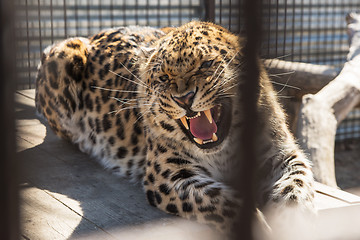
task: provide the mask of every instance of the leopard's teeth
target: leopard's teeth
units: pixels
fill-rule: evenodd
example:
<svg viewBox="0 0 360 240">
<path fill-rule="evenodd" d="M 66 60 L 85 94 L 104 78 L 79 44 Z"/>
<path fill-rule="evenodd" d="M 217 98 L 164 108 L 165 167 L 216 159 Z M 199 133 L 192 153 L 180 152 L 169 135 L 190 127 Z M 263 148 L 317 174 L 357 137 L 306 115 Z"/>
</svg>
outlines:
<svg viewBox="0 0 360 240">
<path fill-rule="evenodd" d="M 203 140 L 199 138 L 194 138 L 194 141 L 200 145 L 202 145 L 203 144 Z"/>
<path fill-rule="evenodd" d="M 212 117 L 210 109 L 203 111 L 208 120 L 209 120 L 210 124 L 212 124 Z"/>
<path fill-rule="evenodd" d="M 213 133 L 212 137 L 212 141 L 215 142 L 219 139 L 218 138 L 216 134 L 217 133 Z"/>
<path fill-rule="evenodd" d="M 185 116 L 187 120 L 188 119 L 193 119 L 199 117 L 201 115 L 200 112 L 196 112 L 198 113 L 194 116 L 192 117 Z"/>
<path fill-rule="evenodd" d="M 180 118 L 181 121 L 184 126 L 188 131 L 189 129 L 189 127 L 185 116 L 184 116 Z"/>
</svg>

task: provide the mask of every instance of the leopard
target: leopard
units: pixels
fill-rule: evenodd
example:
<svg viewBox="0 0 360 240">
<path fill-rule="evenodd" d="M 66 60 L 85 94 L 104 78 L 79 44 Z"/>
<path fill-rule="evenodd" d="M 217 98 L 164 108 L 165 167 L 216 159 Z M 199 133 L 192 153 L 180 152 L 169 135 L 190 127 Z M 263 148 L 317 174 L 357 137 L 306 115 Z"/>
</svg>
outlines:
<svg viewBox="0 0 360 240">
<path fill-rule="evenodd" d="M 44 50 L 37 72 L 35 101 L 37 112 L 44 117 L 56 135 L 77 145 L 80 150 L 99 160 L 102 166 L 115 174 L 141 183 L 147 200 L 152 205 L 168 213 L 209 225 L 221 232 L 230 232 L 244 205 L 243 198 L 232 182 L 242 168 L 242 161 L 256 161 L 256 180 L 255 198 L 257 209 L 292 207 L 305 211 L 314 212 L 314 184 L 311 163 L 296 142 L 286 123 L 286 115 L 263 65 L 260 59 L 259 92 L 256 104 L 257 122 L 255 135 L 256 159 L 244 159 L 237 153 L 248 150 L 242 147 L 240 135 L 246 127 L 244 123 L 246 114 L 241 106 L 242 96 L 240 90 L 246 81 L 244 47 L 247 40 L 214 23 L 199 21 L 192 21 L 181 26 L 161 28 L 130 26 L 107 29 L 89 38 L 79 37 L 69 38 L 51 45 Z"/>
</svg>

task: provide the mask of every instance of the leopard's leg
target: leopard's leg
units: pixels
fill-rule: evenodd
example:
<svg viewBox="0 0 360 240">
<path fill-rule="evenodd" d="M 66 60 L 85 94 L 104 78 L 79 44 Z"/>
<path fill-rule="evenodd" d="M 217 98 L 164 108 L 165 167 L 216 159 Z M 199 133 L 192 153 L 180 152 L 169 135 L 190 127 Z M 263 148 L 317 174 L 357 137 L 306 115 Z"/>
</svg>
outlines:
<svg viewBox="0 0 360 240">
<path fill-rule="evenodd" d="M 263 197 L 268 200 L 262 208 L 265 213 L 266 220 L 271 228 L 271 234 L 275 239 L 288 239 L 285 237 L 296 233 L 297 239 L 307 239 L 312 234 L 316 215 L 316 210 L 314 206 L 314 190 L 313 186 L 314 182 L 310 162 L 298 148 L 294 145 L 293 151 L 282 151 L 279 155 L 275 157 L 273 168 L 272 174 L 272 179 L 267 179 L 264 187 L 262 191 Z M 299 232 L 298 229 L 306 229 L 306 231 Z M 279 236 L 286 236 L 282 238 Z"/>
<path fill-rule="evenodd" d="M 215 180 L 201 167 L 196 164 L 193 159 L 170 154 L 166 154 L 154 158 L 150 158 L 148 153 L 146 172 L 143 183 L 147 198 L 150 204 L 157 207 L 166 212 L 178 215 L 185 218 L 210 225 L 214 225 L 216 229 L 222 232 L 228 232 L 232 226 L 233 221 L 237 216 L 242 205 L 242 201 L 233 189 L 221 182 Z"/>
<path fill-rule="evenodd" d="M 314 185 L 313 175 L 311 170 L 311 166 L 309 161 L 300 150 L 296 149 L 288 154 L 284 160 L 279 164 L 278 164 L 274 170 L 275 176 L 280 176 L 272 188 L 272 191 L 270 197 L 270 201 L 279 205 L 283 206 L 294 206 L 302 211 L 313 212 L 314 210 L 313 200 L 314 200 Z"/>
<path fill-rule="evenodd" d="M 309 162 L 302 152 L 297 149 L 287 155 L 284 159 L 274 170 L 275 175 L 280 176 L 277 180 L 275 180 L 270 192 L 269 200 L 265 207 L 266 221 L 270 226 L 273 239 L 288 239 L 288 236 L 297 236 L 293 239 L 308 239 L 313 238 L 316 224 L 315 223 L 317 213 L 314 204 L 314 182 L 310 164 Z M 299 231 L 299 229 L 303 229 L 306 231 Z"/>
<path fill-rule="evenodd" d="M 222 232 L 228 232 L 231 224 L 237 215 L 241 204 L 240 199 L 236 198 L 235 192 L 227 186 L 203 175 L 196 174 L 192 169 L 184 167 L 177 170 L 168 175 L 165 171 L 155 176 L 151 174 L 147 175 L 144 187 L 146 192 L 147 199 L 151 205 L 155 206 L 168 213 L 175 214 L 188 219 L 193 220 L 210 225 L 214 225 L 216 229 Z"/>
</svg>

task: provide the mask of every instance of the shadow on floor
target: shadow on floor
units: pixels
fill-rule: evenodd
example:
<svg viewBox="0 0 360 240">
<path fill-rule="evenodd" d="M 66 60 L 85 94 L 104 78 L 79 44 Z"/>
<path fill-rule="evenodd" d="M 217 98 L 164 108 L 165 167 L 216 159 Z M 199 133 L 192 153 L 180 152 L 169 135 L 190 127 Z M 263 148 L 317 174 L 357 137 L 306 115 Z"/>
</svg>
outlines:
<svg viewBox="0 0 360 240">
<path fill-rule="evenodd" d="M 76 238 L 85 234 L 104 232 L 109 239 L 113 239 L 111 232 L 116 229 L 134 226 L 165 218 L 170 218 L 170 216 L 151 206 L 147 202 L 141 186 L 115 176 L 105 170 L 95 161 L 87 155 L 80 152 L 77 147 L 57 137 L 43 120 L 38 121 L 33 119 L 38 119 L 35 115 L 35 108 L 25 104 L 18 103 L 17 107 L 18 133 L 17 132 L 19 149 L 25 149 L 18 153 L 19 164 L 22 176 L 20 185 L 34 187 L 45 192 L 76 214 L 81 215 L 81 222 L 75 228 L 70 238 Z M 38 136 L 45 136 L 42 141 Z M 45 132 L 41 133 L 45 128 Z"/>
<path fill-rule="evenodd" d="M 345 145 L 339 146 L 341 144 L 337 144 L 335 154 L 335 163 L 336 179 L 339 187 L 344 190 L 360 196 L 360 140 L 351 142 Z"/>
</svg>

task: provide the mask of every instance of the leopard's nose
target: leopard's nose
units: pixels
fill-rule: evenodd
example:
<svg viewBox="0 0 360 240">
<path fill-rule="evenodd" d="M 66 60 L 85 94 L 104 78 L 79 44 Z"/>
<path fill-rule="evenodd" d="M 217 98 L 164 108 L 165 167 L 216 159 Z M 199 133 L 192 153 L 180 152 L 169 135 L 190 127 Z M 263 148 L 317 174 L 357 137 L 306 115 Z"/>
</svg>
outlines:
<svg viewBox="0 0 360 240">
<path fill-rule="evenodd" d="M 178 105 L 182 107 L 186 107 L 184 106 L 190 107 L 192 104 L 194 99 L 195 93 L 194 91 L 190 91 L 184 95 L 180 96 L 173 96 L 173 98 Z"/>
</svg>

